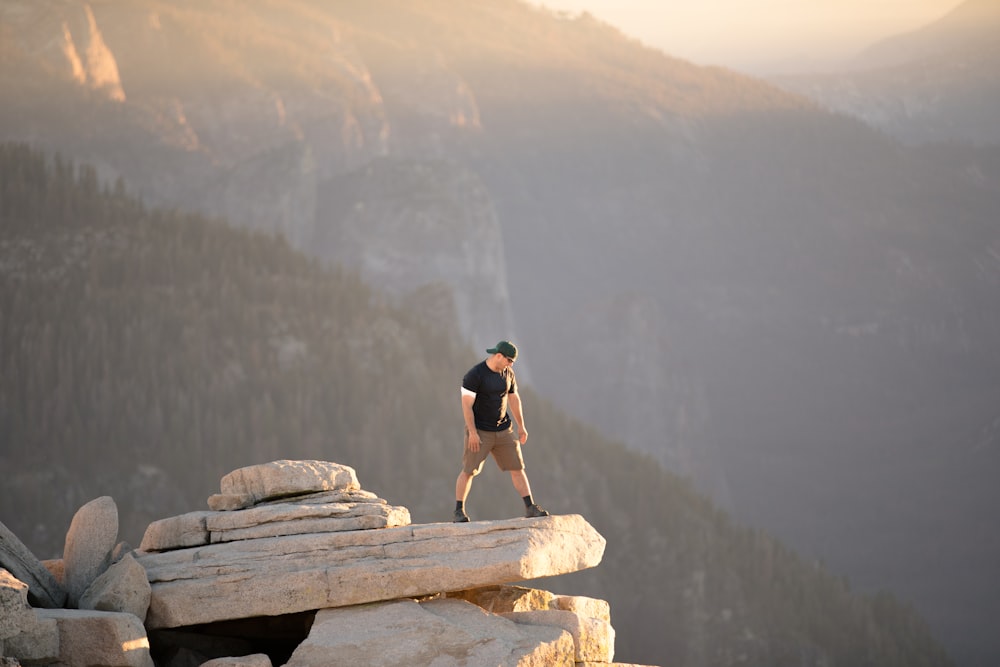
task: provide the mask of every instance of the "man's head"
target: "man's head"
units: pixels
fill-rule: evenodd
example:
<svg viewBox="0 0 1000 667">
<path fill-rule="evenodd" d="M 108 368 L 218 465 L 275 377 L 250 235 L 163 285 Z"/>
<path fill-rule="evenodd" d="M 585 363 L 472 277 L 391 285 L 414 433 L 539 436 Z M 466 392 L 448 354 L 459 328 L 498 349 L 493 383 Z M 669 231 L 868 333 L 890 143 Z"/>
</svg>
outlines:
<svg viewBox="0 0 1000 667">
<path fill-rule="evenodd" d="M 493 347 L 486 350 L 486 352 L 492 355 L 499 354 L 505 357 L 507 361 L 513 363 L 517 356 L 517 347 L 512 343 L 505 340 L 501 340 Z"/>
</svg>

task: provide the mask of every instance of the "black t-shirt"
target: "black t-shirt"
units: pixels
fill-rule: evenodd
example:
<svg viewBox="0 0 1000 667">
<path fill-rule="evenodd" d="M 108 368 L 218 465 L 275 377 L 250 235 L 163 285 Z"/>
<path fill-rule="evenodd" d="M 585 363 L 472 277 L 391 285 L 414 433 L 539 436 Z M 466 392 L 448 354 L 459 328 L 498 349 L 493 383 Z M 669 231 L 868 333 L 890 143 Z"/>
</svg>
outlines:
<svg viewBox="0 0 1000 667">
<path fill-rule="evenodd" d="M 498 373 L 490 369 L 484 360 L 469 370 L 463 378 L 462 387 L 476 394 L 473 409 L 476 429 L 495 432 L 507 430 L 511 425 L 511 419 L 507 412 L 507 395 L 516 393 L 516 381 L 513 371 L 509 367 Z"/>
</svg>

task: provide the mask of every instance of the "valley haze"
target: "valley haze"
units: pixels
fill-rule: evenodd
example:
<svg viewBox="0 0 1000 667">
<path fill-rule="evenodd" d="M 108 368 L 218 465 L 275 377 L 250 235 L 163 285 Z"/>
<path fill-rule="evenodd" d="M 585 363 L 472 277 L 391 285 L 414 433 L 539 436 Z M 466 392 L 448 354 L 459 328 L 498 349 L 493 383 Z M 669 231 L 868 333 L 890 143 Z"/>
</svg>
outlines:
<svg viewBox="0 0 1000 667">
<path fill-rule="evenodd" d="M 669 0 L 653 3 L 637 0 L 544 0 L 538 4 L 557 10 L 575 13 L 588 12 L 637 39 L 672 56 L 684 58 L 700 65 L 715 65 L 758 74 L 795 73 L 841 66 L 870 45 L 882 39 L 923 27 L 961 4 L 960 0 L 883 0 L 879 2 L 819 0 L 791 4 L 780 0 L 712 0 L 696 3 Z"/>
</svg>

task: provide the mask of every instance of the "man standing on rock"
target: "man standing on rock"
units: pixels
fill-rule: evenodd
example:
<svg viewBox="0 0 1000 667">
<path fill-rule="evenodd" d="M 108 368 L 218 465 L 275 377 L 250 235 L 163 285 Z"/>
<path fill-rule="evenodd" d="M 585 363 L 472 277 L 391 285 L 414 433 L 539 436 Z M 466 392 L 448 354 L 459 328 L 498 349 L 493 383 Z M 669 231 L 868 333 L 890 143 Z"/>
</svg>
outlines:
<svg viewBox="0 0 1000 667">
<path fill-rule="evenodd" d="M 520 445 L 526 442 L 528 435 L 524 422 L 520 399 L 512 366 L 517 356 L 517 348 L 510 341 L 502 340 L 486 351 L 490 356 L 470 369 L 464 376 L 461 391 L 461 401 L 465 427 L 463 466 L 456 482 L 456 505 L 453 522 L 470 522 L 464 508 L 474 477 L 481 471 L 487 455 L 491 453 L 501 470 L 510 471 L 513 485 L 524 501 L 527 517 L 542 517 L 550 514 L 533 502 L 529 482 L 525 472 Z M 518 438 L 514 437 L 511 415 L 518 426 Z"/>
</svg>

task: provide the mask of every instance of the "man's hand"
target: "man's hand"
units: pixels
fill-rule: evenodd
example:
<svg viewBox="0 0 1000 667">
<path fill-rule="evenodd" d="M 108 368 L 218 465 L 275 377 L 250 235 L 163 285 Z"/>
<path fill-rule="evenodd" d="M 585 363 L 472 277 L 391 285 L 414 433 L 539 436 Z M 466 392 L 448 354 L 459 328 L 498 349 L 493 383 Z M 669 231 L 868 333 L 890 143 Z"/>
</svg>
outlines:
<svg viewBox="0 0 1000 667">
<path fill-rule="evenodd" d="M 467 448 L 472 452 L 478 452 L 480 448 L 481 443 L 480 438 L 477 431 L 472 431 L 468 433 L 467 442 Z"/>
<path fill-rule="evenodd" d="M 528 437 L 528 433 L 525 428 L 521 427 L 519 430 L 519 441 L 522 445 L 527 441 Z"/>
</svg>

